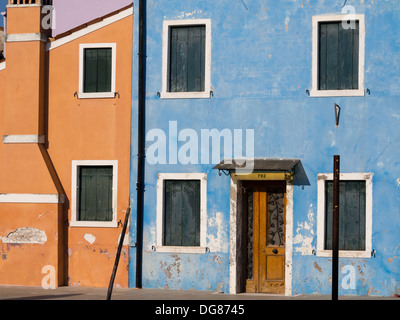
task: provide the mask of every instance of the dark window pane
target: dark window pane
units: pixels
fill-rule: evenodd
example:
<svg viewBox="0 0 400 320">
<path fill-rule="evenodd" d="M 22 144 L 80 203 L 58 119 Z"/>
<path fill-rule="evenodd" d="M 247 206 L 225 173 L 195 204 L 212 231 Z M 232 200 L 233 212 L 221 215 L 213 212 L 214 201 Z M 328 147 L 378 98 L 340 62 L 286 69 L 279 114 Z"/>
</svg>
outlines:
<svg viewBox="0 0 400 320">
<path fill-rule="evenodd" d="M 341 181 L 339 188 L 339 250 L 360 251 L 365 250 L 366 208 L 366 185 L 365 181 Z M 325 233 L 325 250 L 332 250 L 332 223 L 333 201 L 333 181 L 327 181 L 325 193 L 326 205 L 325 211 L 326 213 L 326 219 L 325 224 L 326 228 Z"/>
<path fill-rule="evenodd" d="M 84 49 L 84 93 L 107 92 L 111 92 L 112 54 L 112 48 L 96 48 L 92 49 Z"/>
<path fill-rule="evenodd" d="M 205 63 L 205 26 L 191 26 L 189 27 L 173 27 L 170 29 L 169 60 L 169 92 L 199 92 L 204 91 Z"/>
<path fill-rule="evenodd" d="M 200 246 L 200 181 L 196 180 L 165 180 L 164 185 L 165 190 L 164 197 L 164 245 L 169 246 Z"/>
<path fill-rule="evenodd" d="M 78 196 L 78 221 L 112 221 L 113 216 L 112 207 L 112 192 L 113 170 L 113 166 L 96 167 L 98 166 L 81 166 L 78 171 L 79 177 Z"/>
<path fill-rule="evenodd" d="M 319 23 L 319 47 L 318 76 L 319 90 L 345 90 L 358 89 L 359 55 L 359 21 L 354 22 L 354 28 L 344 29 L 341 22 L 327 22 Z"/>
</svg>

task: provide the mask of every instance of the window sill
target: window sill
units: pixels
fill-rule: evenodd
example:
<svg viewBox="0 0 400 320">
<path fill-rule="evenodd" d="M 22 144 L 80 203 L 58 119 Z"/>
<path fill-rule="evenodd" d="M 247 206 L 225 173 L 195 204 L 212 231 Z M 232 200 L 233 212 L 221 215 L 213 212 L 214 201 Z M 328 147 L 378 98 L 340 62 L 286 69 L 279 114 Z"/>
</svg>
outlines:
<svg viewBox="0 0 400 320">
<path fill-rule="evenodd" d="M 207 99 L 211 98 L 211 92 L 203 91 L 205 92 L 162 92 L 160 96 L 162 100 L 163 99 Z"/>
<path fill-rule="evenodd" d="M 156 248 L 156 252 L 163 253 L 187 253 L 200 254 L 204 254 L 207 252 L 207 248 L 205 247 L 189 247 L 169 246 L 157 246 Z"/>
<path fill-rule="evenodd" d="M 339 251 L 339 258 L 371 258 L 371 256 L 372 256 L 370 251 Z M 320 257 L 325 257 L 332 258 L 332 250 L 317 250 L 317 256 Z"/>
<path fill-rule="evenodd" d="M 118 223 L 115 221 L 108 222 L 94 221 L 70 221 L 70 227 L 77 227 L 96 228 L 116 228 L 118 227 Z"/>
<path fill-rule="evenodd" d="M 79 94 L 78 92 L 78 98 L 81 99 L 91 99 L 108 98 L 115 98 L 115 92 L 110 92 L 92 93 L 84 93 L 80 92 Z"/>
<path fill-rule="evenodd" d="M 361 97 L 365 96 L 365 94 L 364 89 L 360 89 L 356 90 L 311 90 L 310 93 L 310 97 Z"/>
</svg>

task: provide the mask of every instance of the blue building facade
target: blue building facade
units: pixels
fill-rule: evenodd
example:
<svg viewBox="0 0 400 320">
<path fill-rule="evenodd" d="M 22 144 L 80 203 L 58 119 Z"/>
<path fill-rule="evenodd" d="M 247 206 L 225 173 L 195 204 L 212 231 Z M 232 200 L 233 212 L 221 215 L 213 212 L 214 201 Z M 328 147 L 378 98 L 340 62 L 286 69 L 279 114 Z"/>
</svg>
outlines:
<svg viewBox="0 0 400 320">
<path fill-rule="evenodd" d="M 400 45 L 398 34 L 400 30 L 400 3 L 396 1 L 322 1 L 295 1 L 199 0 L 175 1 L 148 0 L 146 11 L 146 156 L 143 224 L 142 283 L 145 288 L 191 289 L 226 292 L 273 292 L 287 295 L 304 294 L 330 294 L 332 278 L 332 253 L 330 245 L 330 229 L 331 185 L 334 155 L 341 156 L 341 204 L 339 294 L 390 296 L 400 291 L 400 216 L 400 136 L 398 132 L 400 121 Z M 133 87 L 131 194 L 132 212 L 130 262 L 130 285 L 135 287 L 137 230 L 136 192 L 138 152 L 137 139 L 138 100 L 137 91 L 138 79 L 134 76 Z M 229 159 L 247 159 L 245 175 Z M 138 52 L 138 39 L 134 38 L 134 52 Z M 277 215 L 273 211 L 272 201 L 277 204 Z M 139 72 L 134 62 L 134 75 Z M 139 25 L 136 17 L 135 35 Z"/>
</svg>

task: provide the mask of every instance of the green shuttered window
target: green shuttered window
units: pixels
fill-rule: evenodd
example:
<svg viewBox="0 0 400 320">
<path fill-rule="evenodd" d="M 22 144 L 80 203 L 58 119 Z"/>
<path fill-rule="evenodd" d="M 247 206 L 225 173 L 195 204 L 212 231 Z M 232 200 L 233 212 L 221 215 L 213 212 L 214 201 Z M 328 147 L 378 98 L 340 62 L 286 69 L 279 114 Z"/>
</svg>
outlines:
<svg viewBox="0 0 400 320">
<path fill-rule="evenodd" d="M 113 184 L 113 166 L 80 166 L 78 169 L 78 221 L 106 221 L 104 222 L 112 221 L 113 217 L 113 213 L 112 202 L 113 192 L 112 188 Z"/>
<path fill-rule="evenodd" d="M 366 247 L 366 181 L 341 181 L 339 188 L 339 199 L 339 250 L 358 251 L 363 251 Z M 332 223 L 333 201 L 333 181 L 326 181 L 325 190 L 325 196 L 326 202 L 325 215 L 325 250 L 332 250 Z"/>
<path fill-rule="evenodd" d="M 333 22 L 320 22 L 318 25 L 319 39 L 318 83 L 318 90 L 352 90 L 359 89 L 359 21 L 354 21 L 354 28 L 343 29 L 342 21 L 335 21 Z"/>
<path fill-rule="evenodd" d="M 84 50 L 84 86 L 83 90 L 86 93 L 111 92 L 112 88 L 112 48 L 88 48 Z"/>
<path fill-rule="evenodd" d="M 168 87 L 169 92 L 201 92 L 205 90 L 205 50 L 206 26 L 186 26 L 172 27 L 170 28 L 169 51 L 169 72 Z"/>
<path fill-rule="evenodd" d="M 164 180 L 164 225 L 163 246 L 200 246 L 200 192 L 201 182 L 198 180 Z"/>
</svg>

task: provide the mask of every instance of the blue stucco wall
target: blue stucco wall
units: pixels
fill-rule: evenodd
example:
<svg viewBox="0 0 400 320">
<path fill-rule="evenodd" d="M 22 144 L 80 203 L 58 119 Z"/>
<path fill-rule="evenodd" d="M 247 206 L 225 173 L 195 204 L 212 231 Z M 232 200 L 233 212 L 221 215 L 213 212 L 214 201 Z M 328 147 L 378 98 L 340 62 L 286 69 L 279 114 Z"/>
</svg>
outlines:
<svg viewBox="0 0 400 320">
<path fill-rule="evenodd" d="M 365 64 L 365 86 L 371 93 L 362 97 L 344 97 L 310 98 L 305 91 L 311 89 L 312 41 L 312 15 L 340 14 L 345 1 L 299 1 L 197 0 L 177 1 L 148 0 L 147 5 L 147 34 L 146 125 L 147 131 L 158 127 L 168 133 L 169 121 L 177 121 L 178 131 L 187 128 L 193 129 L 200 135 L 201 129 L 253 129 L 255 133 L 255 158 L 297 158 L 301 160 L 310 184 L 305 186 L 294 186 L 293 205 L 293 233 L 292 294 L 330 294 L 331 259 L 318 257 L 311 250 L 316 250 L 317 236 L 317 173 L 333 172 L 333 155 L 341 155 L 341 172 L 373 172 L 373 202 L 372 247 L 376 252 L 374 258 L 340 259 L 341 266 L 352 265 L 356 270 L 356 289 L 340 290 L 340 294 L 359 295 L 392 295 L 400 290 L 400 237 L 399 228 L 400 188 L 397 180 L 400 176 L 400 136 L 398 132 L 400 123 L 400 62 L 399 49 L 400 3 L 396 0 L 390 1 L 348 0 L 346 4 L 354 6 L 357 14 L 365 14 L 366 35 Z M 146 183 L 144 229 L 143 284 L 146 288 L 188 289 L 229 291 L 229 263 L 230 177 L 218 176 L 211 163 L 206 165 L 146 165 Z M 158 172 L 196 172 L 207 173 L 207 245 L 211 251 L 203 255 L 157 253 L 151 249 L 156 243 L 156 185 Z M 191 19 L 212 19 L 212 60 L 211 73 L 213 97 L 209 99 L 188 99 L 172 100 L 160 99 L 162 80 L 162 29 L 164 20 Z M 132 243 L 136 241 L 135 229 L 137 141 L 137 62 L 134 56 L 132 155 L 131 194 L 133 217 L 131 228 Z M 135 286 L 135 248 L 131 247 L 130 284 Z M 335 103 L 341 106 L 340 126 L 336 127 L 333 107 Z M 137 36 L 138 19 L 135 17 L 135 31 Z M 137 37 L 133 48 L 137 53 Z"/>
</svg>

